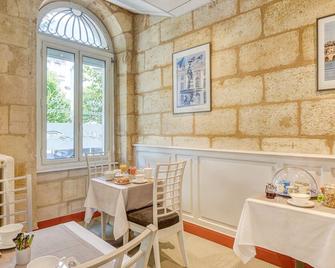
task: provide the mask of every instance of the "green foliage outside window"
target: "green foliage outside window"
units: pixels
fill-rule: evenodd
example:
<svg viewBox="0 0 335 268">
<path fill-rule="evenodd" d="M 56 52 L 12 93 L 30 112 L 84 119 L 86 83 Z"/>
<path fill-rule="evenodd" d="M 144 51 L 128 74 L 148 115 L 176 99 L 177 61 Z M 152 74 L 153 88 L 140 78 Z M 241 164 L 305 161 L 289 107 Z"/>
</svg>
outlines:
<svg viewBox="0 0 335 268">
<path fill-rule="evenodd" d="M 93 123 L 103 124 L 103 106 L 104 102 L 103 85 L 103 74 L 91 66 L 85 65 L 83 67 L 83 74 L 85 86 L 83 97 L 83 123 Z M 64 93 L 60 90 L 55 73 L 49 71 L 47 77 L 47 119 L 48 123 L 71 123 L 71 105 L 70 100 L 67 99 Z"/>
<path fill-rule="evenodd" d="M 59 88 L 55 73 L 51 72 L 48 72 L 47 77 L 47 119 L 48 123 L 71 123 L 71 105 L 70 100 L 66 99 L 65 95 Z"/>
<path fill-rule="evenodd" d="M 103 108 L 104 100 L 103 87 L 104 89 L 103 82 L 103 73 L 98 71 L 92 66 L 84 65 L 83 68 L 83 74 L 85 87 L 83 97 L 83 123 L 90 123 L 94 122 L 99 124 L 103 124 Z"/>
</svg>

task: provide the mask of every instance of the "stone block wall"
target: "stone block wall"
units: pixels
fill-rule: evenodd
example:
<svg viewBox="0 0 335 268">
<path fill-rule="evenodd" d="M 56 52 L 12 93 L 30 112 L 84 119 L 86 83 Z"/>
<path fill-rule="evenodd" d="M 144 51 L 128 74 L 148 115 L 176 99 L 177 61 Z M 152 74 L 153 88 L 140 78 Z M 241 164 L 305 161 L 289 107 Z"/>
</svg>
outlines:
<svg viewBox="0 0 335 268">
<path fill-rule="evenodd" d="M 177 18 L 161 18 L 137 15 L 135 19 L 135 51 L 134 68 L 136 72 L 137 130 L 139 143 L 205 148 L 272 151 L 276 152 L 330 154 L 335 153 L 334 143 L 335 127 L 335 92 L 320 93 L 316 91 L 316 18 L 335 13 L 334 0 L 218 0 L 216 6 L 210 7 L 206 6 Z M 172 53 L 202 44 L 211 42 L 212 112 L 176 115 L 172 114 Z"/>
<path fill-rule="evenodd" d="M 37 105 L 36 96 L 36 25 L 39 8 L 55 0 L 0 0 L 0 136 L 0 153 L 9 155 L 14 157 L 17 176 L 29 173 L 33 175 L 33 191 L 34 222 L 57 217 L 83 210 L 83 203 L 86 192 L 87 170 L 68 170 L 59 172 L 37 173 L 36 168 L 36 109 Z M 113 106 L 115 118 L 115 156 L 117 160 L 125 161 L 132 158 L 132 144 L 136 137 L 135 129 L 134 75 L 132 70 L 133 42 L 133 14 L 102 0 L 69 0 L 90 10 L 104 23 L 112 40 L 115 57 L 114 95 L 115 102 Z"/>
<path fill-rule="evenodd" d="M 84 201 L 86 196 L 88 174 L 87 173 L 87 169 L 79 169 L 75 170 L 71 170 L 54 172 L 38 174 L 37 178 L 36 195 L 37 200 L 36 215 L 38 221 L 54 218 L 64 215 L 72 214 L 83 210 Z"/>
<path fill-rule="evenodd" d="M 16 167 L 16 175 L 22 175 L 26 173 L 34 173 L 35 169 L 35 105 L 36 101 L 35 76 L 35 21 L 37 1 L 30 1 L 30 4 L 25 5 L 23 1 L 18 1 L 2 0 L 0 4 L 0 88 L 0 152 L 15 157 Z"/>
<path fill-rule="evenodd" d="M 316 18 L 335 13 L 334 0 L 218 0 L 215 7 L 203 7 L 177 18 L 163 18 L 131 14 L 102 0 L 70 0 L 88 8 L 102 20 L 111 36 L 116 57 L 115 70 L 115 138 L 116 160 L 127 161 L 132 159 L 132 144 L 136 142 L 151 144 L 223 149 L 330 154 L 334 154 L 335 118 L 335 92 L 320 93 L 316 92 Z M 36 102 L 36 21 L 38 10 L 42 3 L 53 2 L 53 0 L 1 0 L 0 8 L 0 152 L 14 157 L 16 161 L 16 175 L 33 173 L 35 220 L 44 220 L 76 212 L 82 210 L 86 188 L 87 170 L 70 170 L 36 174 L 36 128 L 35 124 Z M 172 114 L 172 53 L 209 42 L 211 43 L 212 112 L 177 115 Z"/>
</svg>

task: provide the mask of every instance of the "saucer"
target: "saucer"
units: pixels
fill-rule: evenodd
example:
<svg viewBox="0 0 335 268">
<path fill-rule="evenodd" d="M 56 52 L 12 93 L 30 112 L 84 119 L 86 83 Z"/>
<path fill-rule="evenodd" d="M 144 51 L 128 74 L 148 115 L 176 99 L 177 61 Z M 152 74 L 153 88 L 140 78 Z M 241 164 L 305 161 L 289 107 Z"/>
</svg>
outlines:
<svg viewBox="0 0 335 268">
<path fill-rule="evenodd" d="M 145 178 L 144 180 L 133 180 L 132 183 L 137 184 L 144 184 L 148 182 Z"/>
<path fill-rule="evenodd" d="M 16 245 L 13 241 L 12 243 L 6 244 L 4 244 L 0 243 L 0 250 L 10 249 L 16 247 Z"/>
<path fill-rule="evenodd" d="M 298 203 L 296 202 L 292 199 L 288 199 L 287 202 L 289 204 L 297 207 L 308 208 L 313 208 L 315 205 L 313 201 L 307 200 L 304 202 L 300 202 Z"/>
<path fill-rule="evenodd" d="M 55 256 L 49 255 L 47 256 L 45 256 L 39 257 L 30 261 L 27 266 L 27 268 L 46 268 L 57 267 L 58 264 L 60 260 L 60 258 Z"/>
</svg>

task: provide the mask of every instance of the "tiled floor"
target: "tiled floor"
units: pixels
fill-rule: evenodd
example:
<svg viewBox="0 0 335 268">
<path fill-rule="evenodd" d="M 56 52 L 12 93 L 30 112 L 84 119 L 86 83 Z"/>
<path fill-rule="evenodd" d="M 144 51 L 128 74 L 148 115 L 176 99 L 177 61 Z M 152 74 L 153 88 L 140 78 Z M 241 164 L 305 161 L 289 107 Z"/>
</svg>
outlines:
<svg viewBox="0 0 335 268">
<path fill-rule="evenodd" d="M 189 268 L 274 268 L 277 267 L 256 259 L 245 265 L 240 262 L 231 249 L 207 240 L 201 238 L 188 233 L 185 233 L 187 251 L 190 264 Z M 182 259 L 179 252 L 177 237 L 172 237 L 170 240 L 160 244 L 161 250 L 161 262 L 162 268 L 178 268 L 182 267 Z M 97 219 L 90 224 L 89 229 L 98 235 L 100 235 L 100 223 Z M 107 241 L 116 246 L 120 246 L 123 241 L 112 241 L 111 239 L 112 226 L 107 226 Z M 152 254 L 149 263 L 149 267 L 155 267 Z"/>
</svg>

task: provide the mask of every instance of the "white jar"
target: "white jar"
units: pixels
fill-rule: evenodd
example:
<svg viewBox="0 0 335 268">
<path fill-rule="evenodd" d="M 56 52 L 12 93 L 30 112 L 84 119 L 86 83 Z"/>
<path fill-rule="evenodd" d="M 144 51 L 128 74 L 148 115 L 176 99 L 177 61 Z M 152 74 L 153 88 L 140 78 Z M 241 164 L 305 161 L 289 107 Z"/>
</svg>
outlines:
<svg viewBox="0 0 335 268">
<path fill-rule="evenodd" d="M 30 262 L 31 258 L 31 249 L 29 246 L 28 248 L 21 250 L 16 249 L 16 264 L 19 265 L 26 265 Z"/>
</svg>

